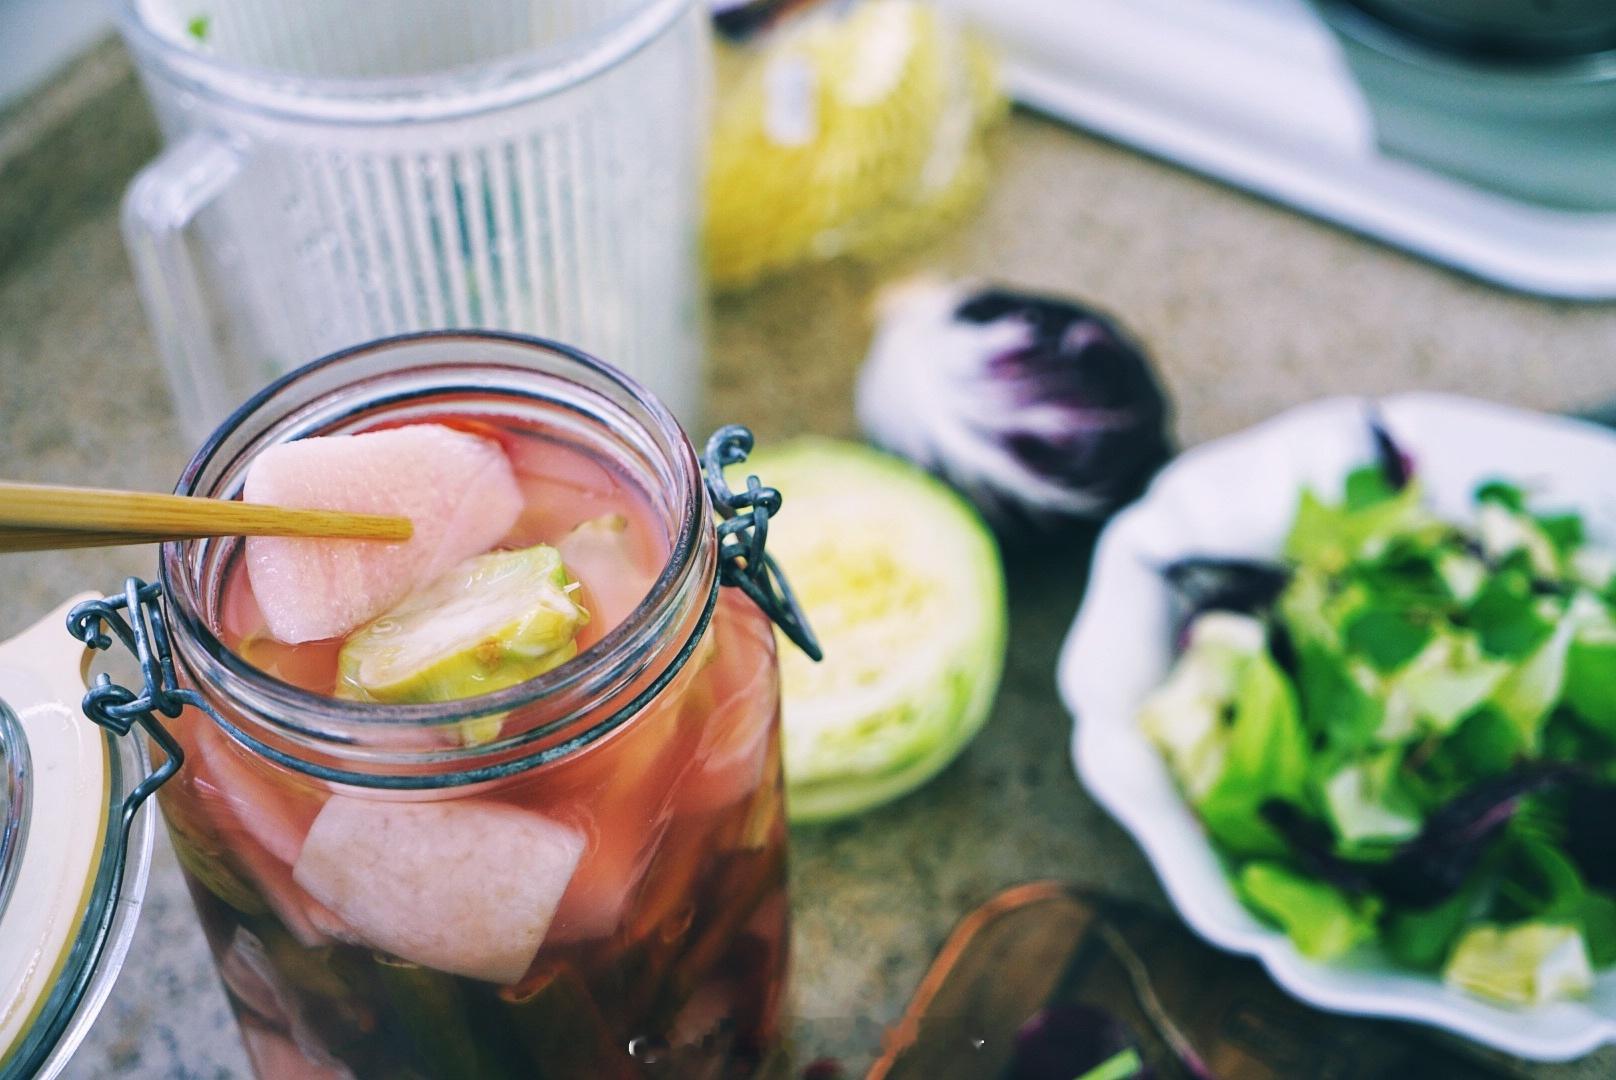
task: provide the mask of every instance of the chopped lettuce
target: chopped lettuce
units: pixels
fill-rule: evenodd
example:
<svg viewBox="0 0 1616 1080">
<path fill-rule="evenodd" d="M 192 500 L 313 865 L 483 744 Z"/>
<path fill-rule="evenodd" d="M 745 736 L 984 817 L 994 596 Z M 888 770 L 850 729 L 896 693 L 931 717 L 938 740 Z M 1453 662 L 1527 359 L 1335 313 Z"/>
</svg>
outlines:
<svg viewBox="0 0 1616 1080">
<path fill-rule="evenodd" d="M 1237 880 L 1237 889 L 1250 907 L 1283 927 L 1304 955 L 1317 960 L 1334 959 L 1375 935 L 1375 907 L 1373 903 L 1357 902 L 1326 883 L 1309 878 L 1278 863 L 1254 860 L 1243 867 Z"/>
<path fill-rule="evenodd" d="M 1264 636 L 1260 621 L 1247 616 L 1212 611 L 1198 618 L 1191 627 L 1187 648 L 1168 680 L 1145 702 L 1141 714 L 1141 726 L 1166 757 L 1192 801 L 1200 802 L 1224 772 L 1229 736 L 1228 715 L 1233 706 L 1244 664 L 1263 650 Z"/>
<path fill-rule="evenodd" d="M 1328 960 L 1372 939 L 1406 967 L 1441 972 L 1450 984 L 1499 1001 L 1531 1004 L 1585 991 L 1595 966 L 1616 964 L 1616 865 L 1611 820 L 1616 819 L 1616 555 L 1596 544 L 1582 515 L 1535 510 L 1522 487 L 1501 481 L 1478 487 L 1470 522 L 1446 522 L 1429 510 L 1408 457 L 1381 435 L 1377 463 L 1349 473 L 1339 502 L 1302 490 L 1280 564 L 1262 564 L 1278 597 L 1234 613 L 1215 604 L 1189 605 L 1183 650 L 1165 682 L 1143 705 L 1140 718 L 1227 864 L 1240 898 L 1255 914 L 1282 927 L 1303 954 Z"/>
<path fill-rule="evenodd" d="M 1195 806 L 1209 831 L 1230 850 L 1242 854 L 1284 853 L 1284 843 L 1260 811 L 1269 800 L 1302 801 L 1308 798 L 1309 747 L 1298 717 L 1295 693 L 1281 670 L 1266 653 L 1258 653 L 1247 660 L 1240 671 L 1228 721 L 1223 771 Z"/>
<path fill-rule="evenodd" d="M 1421 536 L 1441 524 L 1424 506 L 1418 484 L 1411 483 L 1390 497 L 1358 507 L 1347 504 L 1334 506 L 1324 502 L 1311 490 L 1303 490 L 1292 527 L 1285 544 L 1285 555 L 1296 563 L 1317 566 L 1329 572 L 1338 572 L 1359 559 L 1378 555 L 1392 539 L 1400 535 Z"/>
<path fill-rule="evenodd" d="M 1383 925 L 1383 939 L 1388 952 L 1401 963 L 1415 969 L 1436 971 L 1444 965 L 1454 944 L 1475 916 L 1480 892 L 1479 883 L 1473 883 L 1433 907 L 1420 909 L 1396 908 L 1389 912 Z"/>
<path fill-rule="evenodd" d="M 1394 750 L 1381 752 L 1361 762 L 1342 766 L 1323 782 L 1322 787 L 1326 810 L 1336 834 L 1344 844 L 1355 845 L 1371 842 L 1397 842 L 1410 839 L 1419 833 L 1422 820 L 1417 805 L 1402 787 L 1399 775 L 1401 754 Z"/>
<path fill-rule="evenodd" d="M 1577 928 L 1567 925 L 1530 922 L 1507 928 L 1479 924 L 1468 929 L 1459 940 L 1443 972 L 1446 983 L 1482 997 L 1509 1004 L 1533 1005 L 1585 993 L 1593 986 L 1593 973 L 1584 942 Z"/>
<path fill-rule="evenodd" d="M 1400 696 L 1427 731 L 1443 734 L 1453 731 L 1460 722 L 1493 696 L 1509 671 L 1508 665 L 1486 658 L 1474 633 L 1449 628 L 1440 632 L 1390 680 L 1389 694 Z"/>
<path fill-rule="evenodd" d="M 1523 746 L 1534 751 L 1538 746 L 1543 725 L 1563 692 L 1573 627 L 1570 621 L 1563 619 L 1551 634 L 1501 680 L 1490 698 L 1490 704 L 1517 729 Z"/>
<path fill-rule="evenodd" d="M 1482 502 L 1477 511 L 1477 529 L 1483 552 L 1487 559 L 1494 562 L 1503 562 L 1516 553 L 1523 554 L 1532 572 L 1547 577 L 1557 575 L 1561 558 L 1555 542 L 1536 519 L 1521 511 L 1511 509 L 1498 502 L 1488 500 Z"/>
<path fill-rule="evenodd" d="M 1573 601 L 1567 618 L 1576 624 L 1567 650 L 1564 693 L 1566 705 L 1585 722 L 1616 738 L 1616 621 L 1608 606 L 1590 593 L 1582 592 Z"/>
</svg>

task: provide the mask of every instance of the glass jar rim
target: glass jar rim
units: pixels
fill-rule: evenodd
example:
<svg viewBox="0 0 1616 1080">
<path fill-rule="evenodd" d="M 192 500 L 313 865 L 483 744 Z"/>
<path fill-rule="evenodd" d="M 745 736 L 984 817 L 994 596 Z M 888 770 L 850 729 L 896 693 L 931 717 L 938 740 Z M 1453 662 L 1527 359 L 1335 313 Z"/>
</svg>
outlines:
<svg viewBox="0 0 1616 1080">
<path fill-rule="evenodd" d="M 562 702 L 560 714 L 510 741 L 411 755 L 411 762 L 449 761 L 475 753 L 508 750 L 571 726 L 627 684 L 642 644 L 666 628 L 686 623 L 694 583 L 706 602 L 695 630 L 669 663 L 674 669 L 689 653 L 711 616 L 718 586 L 715 561 L 704 584 L 693 580 L 705 568 L 698 558 L 712 533 L 707 496 L 696 454 L 674 417 L 652 394 L 631 377 L 580 350 L 535 336 L 493 331 L 438 330 L 387 337 L 335 352 L 288 373 L 247 401 L 219 426 L 187 464 L 174 490 L 181 495 L 199 494 L 204 472 L 245 424 L 262 414 L 305 379 L 397 349 L 441 343 L 494 345 L 550 354 L 627 395 L 651 422 L 639 425 L 660 441 L 678 486 L 670 503 L 677 517 L 667 562 L 641 603 L 615 627 L 567 663 L 523 683 L 481 695 L 444 703 L 398 705 L 337 699 L 298 687 L 260 670 L 223 643 L 207 620 L 196 569 L 206 557 L 208 539 L 162 544 L 159 573 L 177 644 L 188 641 L 198 648 L 187 651 L 186 661 L 203 664 L 196 674 L 223 696 L 249 705 L 280 733 L 330 748 L 346 741 L 328 734 L 334 728 L 436 728 L 510 711 L 544 699 Z M 645 693 L 566 744 L 591 742 L 633 715 Z M 266 446 L 262 432 L 237 451 L 238 459 Z M 308 716 L 328 726 L 312 727 L 286 717 Z M 441 773 L 431 783 L 384 786 L 447 786 Z M 354 383 L 339 383 L 314 402 Z M 482 364 L 475 359 L 461 362 L 468 371 Z M 280 420 L 298 414 L 296 403 Z M 459 783 L 490 778 L 480 773 Z M 411 368 L 388 372 L 401 377 Z"/>
<path fill-rule="evenodd" d="M 204 53 L 156 29 L 143 13 L 141 0 L 120 0 L 116 8 L 119 26 L 132 47 L 161 61 L 165 74 L 193 89 L 215 94 L 265 114 L 320 123 L 393 123 L 461 119 L 553 95 L 604 73 L 641 51 L 673 26 L 697 0 L 637 0 L 620 15 L 546 45 L 420 75 L 368 77 L 307 76 L 224 59 Z"/>
</svg>

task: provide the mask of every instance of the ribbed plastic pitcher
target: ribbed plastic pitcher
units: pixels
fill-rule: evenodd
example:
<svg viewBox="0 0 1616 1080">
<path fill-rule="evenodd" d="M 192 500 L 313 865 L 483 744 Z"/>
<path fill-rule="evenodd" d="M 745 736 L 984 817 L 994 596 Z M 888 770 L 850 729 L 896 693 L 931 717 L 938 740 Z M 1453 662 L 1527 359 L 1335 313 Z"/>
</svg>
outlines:
<svg viewBox="0 0 1616 1080">
<path fill-rule="evenodd" d="M 710 65 L 707 9 L 692 0 L 245 0 L 125 0 L 120 21 L 165 134 L 166 151 L 135 178 L 125 198 L 124 229 L 142 295 L 187 433 L 198 438 L 269 380 L 314 357 L 362 341 L 418 329 L 475 327 L 516 330 L 567 340 L 617 361 L 690 422 L 700 387 L 702 289 L 698 243 Z"/>
</svg>

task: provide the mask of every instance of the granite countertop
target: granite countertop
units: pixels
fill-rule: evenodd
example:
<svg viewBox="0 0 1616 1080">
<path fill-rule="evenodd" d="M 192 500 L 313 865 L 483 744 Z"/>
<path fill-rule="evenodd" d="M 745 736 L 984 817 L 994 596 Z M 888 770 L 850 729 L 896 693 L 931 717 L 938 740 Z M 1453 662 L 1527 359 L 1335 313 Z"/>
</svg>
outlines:
<svg viewBox="0 0 1616 1080">
<path fill-rule="evenodd" d="M 837 265 L 795 275 L 714 303 L 709 418 L 748 421 L 765 441 L 804 431 L 853 434 L 849 389 L 868 334 L 868 300 L 883 282 L 919 268 L 988 277 L 1078 295 L 1118 314 L 1151 348 L 1176 404 L 1178 436 L 1187 444 L 1223 434 L 1317 395 L 1422 388 L 1460 391 L 1542 409 L 1584 409 L 1616 400 L 1616 307 L 1545 302 L 1499 291 L 1030 115 L 1015 115 L 998 144 L 998 183 L 972 220 L 935 243 L 879 266 Z M 869 1061 L 953 922 L 1006 884 L 1055 876 L 1160 905 L 1165 903 L 1143 857 L 1078 787 L 1065 754 L 1070 725 L 1051 688 L 1056 650 L 1079 600 L 1088 551 L 1078 547 L 1054 556 L 1011 563 L 1012 649 L 995 717 L 960 761 L 918 794 L 850 823 L 793 835 L 796 1042 L 801 1060 L 832 1054 L 856 1071 Z M 122 50 L 108 43 L 0 121 L 0 474 L 10 478 L 165 489 L 187 458 L 118 237 L 116 196 L 158 140 Z M 160 841 L 143 918 L 116 994 L 69 1069 L 70 1078 L 246 1077 L 244 1057 L 166 841 Z M 0 635 L 15 632 L 74 591 L 115 588 L 125 574 L 151 571 L 151 553 L 116 551 L 0 558 Z M 1594 1077 L 1616 1072 L 1616 1053 L 1605 1051 L 1576 1065 L 1525 1069 L 1533 1077 Z"/>
</svg>

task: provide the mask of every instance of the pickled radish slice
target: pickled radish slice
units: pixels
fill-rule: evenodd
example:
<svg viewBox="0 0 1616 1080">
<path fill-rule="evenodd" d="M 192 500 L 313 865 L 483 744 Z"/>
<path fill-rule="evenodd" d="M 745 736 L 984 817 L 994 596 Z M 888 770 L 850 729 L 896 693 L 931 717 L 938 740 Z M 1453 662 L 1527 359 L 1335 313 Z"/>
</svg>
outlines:
<svg viewBox="0 0 1616 1080">
<path fill-rule="evenodd" d="M 269 766 L 247 759 L 246 753 L 212 723 L 198 722 L 195 741 L 199 759 L 192 764 L 194 780 L 206 796 L 223 808 L 213 819 L 228 821 L 235 829 L 256 841 L 266 853 L 290 867 L 296 860 L 306 834 L 320 809 L 320 798 L 311 791 L 292 788 L 293 780 L 279 783 L 262 772 Z"/>
<path fill-rule="evenodd" d="M 364 942 L 376 949 L 437 970 L 499 984 L 513 984 L 522 977 L 545 938 L 558 903 L 578 865 L 586 843 L 578 833 L 541 816 L 504 804 L 471 800 L 421 803 L 377 802 L 336 795 L 328 801 L 311 827 L 293 872 L 295 881 L 340 917 Z"/>
<path fill-rule="evenodd" d="M 751 601 L 733 590 L 725 590 L 721 600 L 725 617 L 714 620 L 716 653 L 704 676 L 709 690 L 703 698 L 691 694 L 688 705 L 702 714 L 689 719 L 700 726 L 701 736 L 696 752 L 695 773 L 681 787 L 678 794 L 680 811 L 701 812 L 716 810 L 750 796 L 762 781 L 779 701 L 774 670 L 775 648 L 771 623 Z"/>
<path fill-rule="evenodd" d="M 565 785 L 554 794 L 573 802 L 590 817 L 587 830 L 595 841 L 562 898 L 551 931 L 552 940 L 562 942 L 611 936 L 639 895 L 648 869 L 663 843 L 673 815 L 669 805 L 692 741 L 683 737 L 681 707 L 690 678 L 675 680 L 631 725 L 589 751 L 556 779 Z"/>
<path fill-rule="evenodd" d="M 354 1080 L 354 1074 L 341 1064 L 323 1064 L 311 1058 L 290 1039 L 267 1030 L 253 1023 L 243 1023 L 241 1027 L 245 1046 L 258 1080 Z"/>
<path fill-rule="evenodd" d="M 599 844 L 583 860 L 558 905 L 550 930 L 551 941 L 564 942 L 608 938 L 618 928 L 628 907 L 635 896 L 668 825 L 668 817 L 646 821 L 638 813 L 618 811 L 608 813 L 598 822 Z"/>
<path fill-rule="evenodd" d="M 212 724 L 197 724 L 194 758 L 186 763 L 199 797 L 213 806 L 208 815 L 222 828 L 221 843 L 250 880 L 250 884 L 288 931 L 305 947 L 318 948 L 351 936 L 336 916 L 313 899 L 293 881 L 292 868 L 321 805 L 314 793 L 273 782 Z"/>
<path fill-rule="evenodd" d="M 572 577 L 583 584 L 585 592 L 584 602 L 596 619 L 589 638 L 596 640 L 624 621 L 648 595 L 660 570 L 660 560 L 641 548 L 626 517 L 620 514 L 610 514 L 583 522 L 560 539 L 555 545 Z"/>
<path fill-rule="evenodd" d="M 247 573 L 271 634 L 281 641 L 295 643 L 341 636 L 384 613 L 424 582 L 434 580 L 462 559 L 491 549 L 516 521 L 523 502 L 510 464 L 498 443 L 436 424 L 422 424 L 359 434 L 308 438 L 267 447 L 249 466 L 243 489 L 244 501 L 289 507 L 400 515 L 412 520 L 415 533 L 407 542 L 256 537 L 245 540 Z"/>
<path fill-rule="evenodd" d="M 555 548 L 540 545 L 523 550 L 491 553 L 465 560 L 351 636 L 340 650 L 338 696 L 390 703 L 442 702 L 475 696 L 515 685 L 552 669 L 577 654 L 575 635 L 590 616 L 574 599 L 575 588 Z"/>
</svg>

